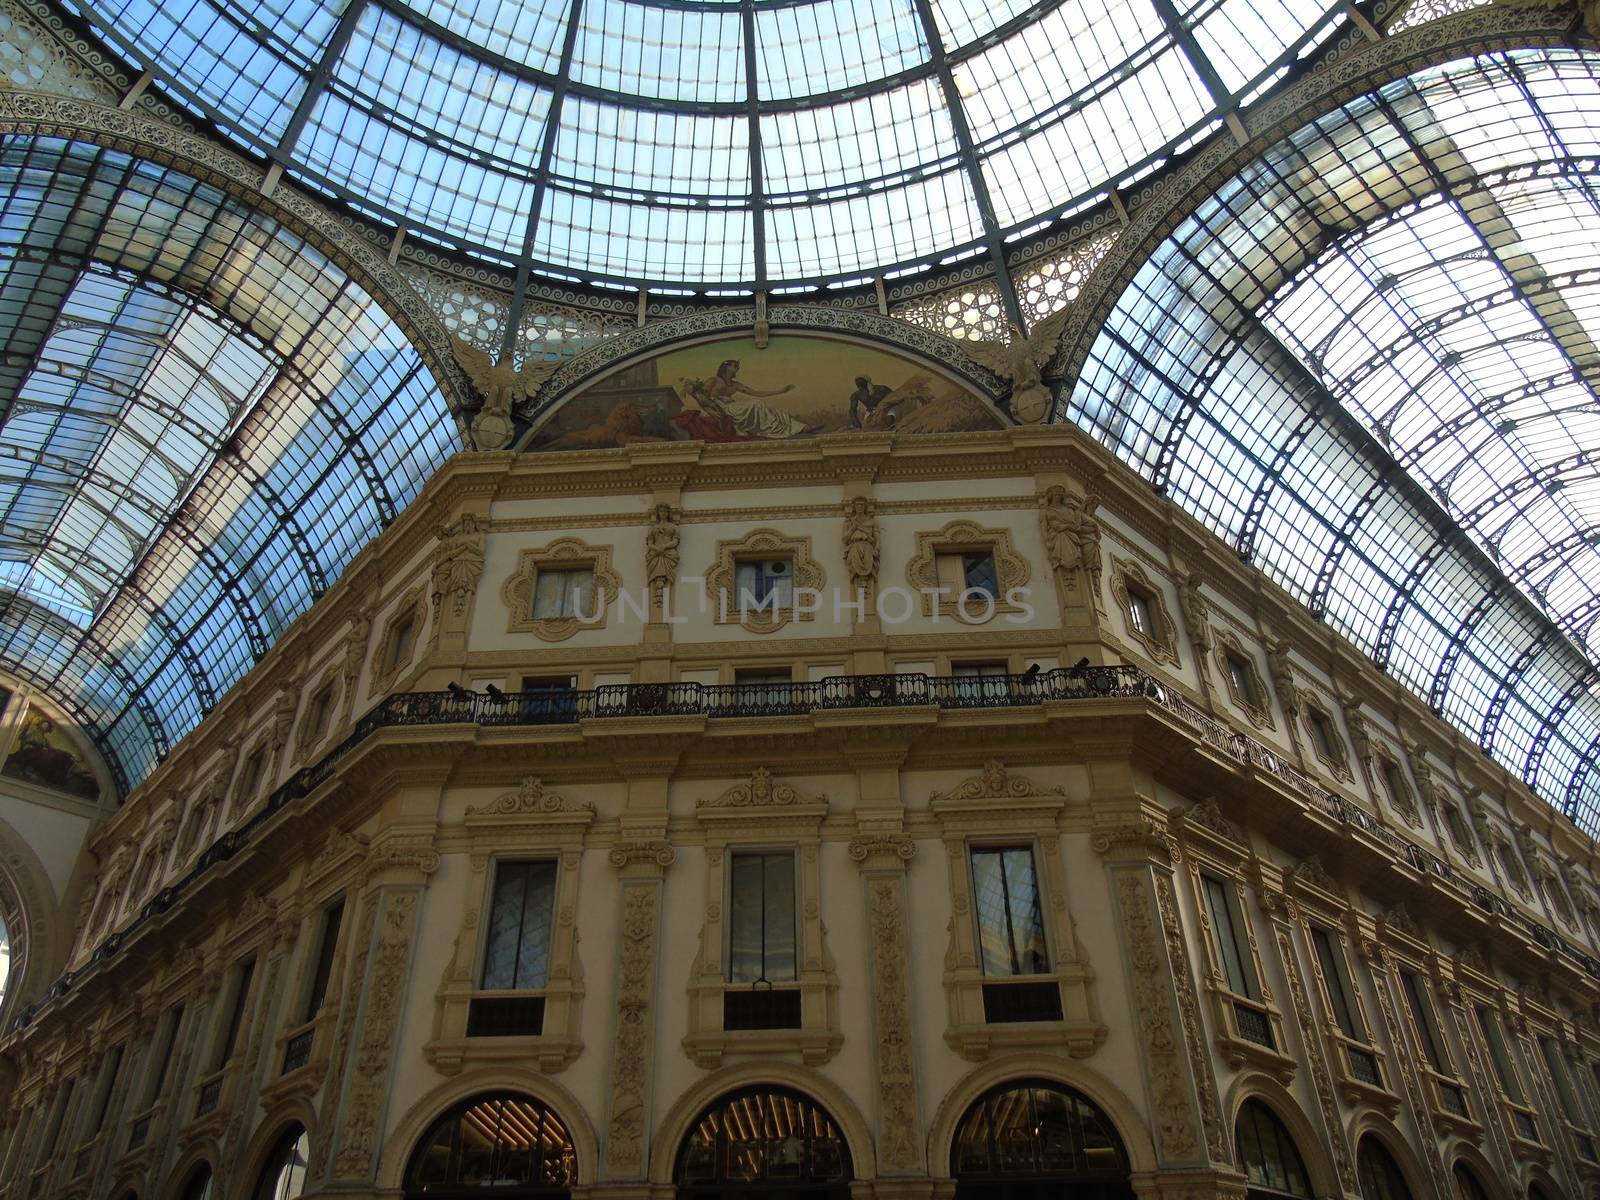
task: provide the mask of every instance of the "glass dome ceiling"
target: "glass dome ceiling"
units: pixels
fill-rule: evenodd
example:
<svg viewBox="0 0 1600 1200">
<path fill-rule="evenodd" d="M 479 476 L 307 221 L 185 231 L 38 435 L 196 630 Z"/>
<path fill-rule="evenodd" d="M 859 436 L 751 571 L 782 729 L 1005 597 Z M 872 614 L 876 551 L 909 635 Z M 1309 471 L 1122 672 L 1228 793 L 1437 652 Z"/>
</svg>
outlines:
<svg viewBox="0 0 1600 1200">
<path fill-rule="evenodd" d="M 166 89 L 294 177 L 420 237 L 544 277 L 591 283 L 742 289 L 854 282 L 987 252 L 1140 176 L 1203 135 L 1347 18 L 1330 0 L 748 0 L 141 0 L 74 0 L 78 11 Z"/>
</svg>

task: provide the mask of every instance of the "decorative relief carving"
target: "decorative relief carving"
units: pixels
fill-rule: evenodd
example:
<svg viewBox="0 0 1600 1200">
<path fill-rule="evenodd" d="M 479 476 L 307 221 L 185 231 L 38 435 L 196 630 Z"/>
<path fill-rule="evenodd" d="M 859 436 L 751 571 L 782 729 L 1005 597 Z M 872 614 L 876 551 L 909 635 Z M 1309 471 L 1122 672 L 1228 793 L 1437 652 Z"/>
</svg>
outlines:
<svg viewBox="0 0 1600 1200">
<path fill-rule="evenodd" d="M 854 837 L 848 845 L 848 855 L 855 863 L 876 866 L 882 864 L 909 863 L 915 854 L 915 841 L 907 835 L 895 833 L 873 833 Z"/>
<path fill-rule="evenodd" d="M 1155 1130 L 1161 1159 L 1172 1162 L 1197 1162 L 1203 1156 L 1198 1117 L 1180 1056 L 1180 1037 L 1173 1018 L 1173 998 L 1166 985 L 1170 977 L 1162 957 L 1162 939 L 1158 936 L 1155 909 L 1145 872 L 1129 870 L 1116 873 L 1117 892 L 1133 979 L 1135 1006 L 1156 1115 Z"/>
<path fill-rule="evenodd" d="M 392 870 L 413 871 L 427 877 L 437 870 L 440 857 L 427 838 L 395 838 L 384 842 L 373 849 L 364 862 L 362 876 L 364 882 L 369 883 L 381 873 Z"/>
<path fill-rule="evenodd" d="M 1172 862 L 1177 860 L 1177 847 L 1162 825 L 1149 816 L 1143 816 L 1113 825 L 1097 827 L 1091 835 L 1091 847 L 1101 856 L 1114 859 L 1147 857 L 1159 862 Z"/>
<path fill-rule="evenodd" d="M 1238 846 L 1248 845 L 1247 839 L 1239 827 L 1222 815 L 1217 799 L 1210 797 L 1187 807 L 1179 817 L 1185 827 L 1205 829 Z"/>
<path fill-rule="evenodd" d="M 1052 402 L 1048 387 L 1043 382 L 1042 373 L 1056 353 L 1062 328 L 1066 322 L 1067 310 L 1063 309 L 1037 321 L 1027 335 L 1014 324 L 1008 324 L 1006 342 L 964 339 L 959 344 L 971 358 L 1011 384 L 1010 407 L 1017 420 L 1026 423 L 1040 422 L 1049 414 Z"/>
<path fill-rule="evenodd" d="M 419 584 L 405 592 L 387 621 L 372 664 L 372 677 L 369 687 L 371 695 L 378 695 L 387 691 L 398 674 L 411 663 L 417 641 L 424 625 L 426 603 L 423 589 Z"/>
<path fill-rule="evenodd" d="M 1254 725 L 1264 729 L 1274 728 L 1266 693 L 1254 656 L 1231 631 L 1219 628 L 1214 632 L 1213 641 L 1215 662 L 1228 693 L 1236 705 L 1243 710 Z M 1235 678 L 1235 663 L 1245 679 L 1243 689 Z"/>
<path fill-rule="evenodd" d="M 649 864 L 662 868 L 670 867 L 676 859 L 675 850 L 670 843 L 660 840 L 642 840 L 620 841 L 608 852 L 608 861 L 615 867 L 619 869 L 636 864 Z"/>
<path fill-rule="evenodd" d="M 963 781 L 947 792 L 933 792 L 929 798 L 933 806 L 947 806 L 963 802 L 996 800 L 1009 801 L 1043 798 L 1059 801 L 1064 795 L 1064 789 L 1059 786 L 1041 787 L 1023 776 L 1012 776 L 1000 760 L 992 759 L 986 762 L 981 773 Z"/>
<path fill-rule="evenodd" d="M 903 879 L 895 874 L 871 875 L 867 880 L 872 951 L 874 1030 L 881 1122 L 879 1140 L 881 1168 L 890 1172 L 916 1171 L 921 1164 L 917 1124 L 916 1090 L 911 1048 L 913 1033 L 911 1026 L 904 921 Z"/>
<path fill-rule="evenodd" d="M 329 1080 L 326 1095 L 336 1099 L 343 1094 L 345 1076 L 353 1065 L 351 1061 L 354 1029 L 363 991 L 362 981 L 366 980 L 372 949 L 372 940 L 381 899 L 379 894 L 371 894 L 364 901 L 353 942 L 356 954 L 350 973 L 351 980 L 356 982 L 343 998 L 330 1057 L 333 1073 Z M 322 1178 L 326 1170 L 333 1136 L 314 1139 L 308 1174 L 313 1180 Z"/>
<path fill-rule="evenodd" d="M 621 578 L 612 567 L 612 549 L 607 546 L 594 546 L 574 537 L 563 537 L 540 548 L 522 550 L 519 555 L 517 569 L 503 584 L 500 594 L 509 612 L 507 631 L 531 633 L 545 641 L 560 641 L 569 638 L 581 629 L 603 629 L 621 586 Z M 564 616 L 542 617 L 534 615 L 534 600 L 540 571 L 590 570 L 593 574 L 594 592 L 587 602 L 590 610 Z"/>
<path fill-rule="evenodd" d="M 701 798 L 696 804 L 697 809 L 807 806 L 826 803 L 825 799 L 804 793 L 789 784 L 773 783 L 770 769 L 763 767 L 754 770 L 749 782 L 732 786 L 713 799 Z"/>
<path fill-rule="evenodd" d="M 523 778 L 517 790 L 502 795 L 487 805 L 466 807 L 466 816 L 489 815 L 563 814 L 592 815 L 596 808 L 590 801 L 572 802 L 561 795 L 547 790 L 538 777 L 530 775 Z"/>
<path fill-rule="evenodd" d="M 382 897 L 382 921 L 373 955 L 371 975 L 364 987 L 362 1023 L 359 1047 L 353 1062 L 338 1129 L 338 1145 L 333 1174 L 342 1179 L 367 1179 L 374 1170 L 379 1131 L 377 1127 L 388 1091 L 387 1081 L 393 1061 L 401 1007 L 406 991 L 406 971 L 414 938 L 413 917 L 417 901 L 416 891 L 392 891 Z"/>
<path fill-rule="evenodd" d="M 646 574 L 648 585 L 656 594 L 662 592 L 675 581 L 680 561 L 680 537 L 677 511 L 669 504 L 657 504 L 652 513 L 652 521 L 645 541 Z"/>
<path fill-rule="evenodd" d="M 660 891 L 654 883 L 635 883 L 623 885 L 621 943 L 617 1000 L 618 1010 L 612 1058 L 605 1159 L 608 1175 L 622 1179 L 643 1175 L 644 1159 L 645 1110 L 651 1057 L 651 1004 Z"/>
<path fill-rule="evenodd" d="M 1211 1162 L 1231 1164 L 1230 1138 L 1224 1126 L 1211 1056 L 1201 1028 L 1197 990 L 1188 965 L 1187 942 L 1177 915 L 1169 876 L 1158 872 L 1153 879 L 1156 902 L 1166 940 L 1173 985 L 1188 1051 L 1208 1150 Z"/>
<path fill-rule="evenodd" d="M 1395 1002 L 1391 994 L 1392 978 L 1386 965 L 1387 953 L 1374 956 L 1373 985 L 1409 1102 L 1420 1123 L 1424 1114 L 1430 1111 L 1423 1094 L 1412 1055 L 1411 1043 L 1405 1039 L 1397 1019 Z M 1448 1181 L 1436 1137 L 1425 1136 L 1421 1139 L 1423 1155 L 1434 1183 L 1436 1195 L 1444 1196 L 1450 1194 L 1452 1184 Z M 1432 1123 L 1440 1137 L 1447 1132 L 1435 1118 Z"/>
<path fill-rule="evenodd" d="M 1197 573 L 1190 573 L 1178 588 L 1179 605 L 1191 643 L 1198 649 L 1202 656 L 1210 652 L 1212 645 L 1210 625 L 1210 606 L 1203 593 L 1203 577 Z"/>
</svg>

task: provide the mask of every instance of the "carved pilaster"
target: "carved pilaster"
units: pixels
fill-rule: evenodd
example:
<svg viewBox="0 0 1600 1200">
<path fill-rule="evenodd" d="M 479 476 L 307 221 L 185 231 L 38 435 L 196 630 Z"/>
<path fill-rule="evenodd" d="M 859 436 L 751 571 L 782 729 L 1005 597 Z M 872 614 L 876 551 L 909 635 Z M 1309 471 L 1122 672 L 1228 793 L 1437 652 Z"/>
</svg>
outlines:
<svg viewBox="0 0 1600 1200">
<path fill-rule="evenodd" d="M 386 1107 L 416 929 L 420 887 L 384 887 L 369 899 L 362 932 L 371 940 L 363 951 L 355 993 L 348 999 L 357 1012 L 351 1037 L 347 1038 L 342 1090 L 333 1127 L 337 1131 L 331 1169 L 332 1179 L 369 1182 L 375 1173 L 378 1144 Z"/>
<path fill-rule="evenodd" d="M 617 1010 L 610 1066 L 610 1083 L 606 1105 L 604 1174 L 611 1179 L 642 1179 L 646 1170 L 646 1144 L 651 1066 L 653 1061 L 655 980 L 662 883 L 658 872 L 656 878 L 623 878 L 622 894 Z M 611 852 L 611 861 L 621 869 L 646 857 L 653 862 L 659 862 L 655 849 L 632 856 L 620 846 Z M 659 844 L 633 843 L 635 847 Z"/>
<path fill-rule="evenodd" d="M 862 866 L 869 924 L 872 997 L 872 1029 L 878 1097 L 877 1132 L 880 1171 L 886 1175 L 915 1174 L 923 1170 L 912 1046 L 905 910 L 905 867 L 915 846 L 901 835 L 878 834 L 859 837 L 851 842 L 850 856 Z"/>
</svg>

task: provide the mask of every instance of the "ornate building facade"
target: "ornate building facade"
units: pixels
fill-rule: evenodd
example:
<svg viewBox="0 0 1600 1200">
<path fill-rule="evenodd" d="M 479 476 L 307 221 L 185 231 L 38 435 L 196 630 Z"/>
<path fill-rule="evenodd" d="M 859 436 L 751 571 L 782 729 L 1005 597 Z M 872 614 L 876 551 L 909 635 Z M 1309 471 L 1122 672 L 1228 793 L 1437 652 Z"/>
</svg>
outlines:
<svg viewBox="0 0 1600 1200">
<path fill-rule="evenodd" d="M 68 967 L 6 1034 L 12 1080 L 0 1178 L 6 1197 L 536 1196 L 1574 1196 L 1594 1190 L 1600 1129 L 1600 920 L 1591 843 L 1235 556 L 1073 429 L 857 432 L 778 442 L 642 442 L 618 449 L 457 457 L 93 837 L 102 874 L 85 897 Z"/>
</svg>

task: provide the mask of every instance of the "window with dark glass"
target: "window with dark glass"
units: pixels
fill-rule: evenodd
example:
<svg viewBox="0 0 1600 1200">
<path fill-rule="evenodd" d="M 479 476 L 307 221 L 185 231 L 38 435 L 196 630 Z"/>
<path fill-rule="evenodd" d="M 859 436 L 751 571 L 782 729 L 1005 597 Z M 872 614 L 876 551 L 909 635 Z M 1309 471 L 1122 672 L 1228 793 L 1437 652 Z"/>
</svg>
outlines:
<svg viewBox="0 0 1600 1200">
<path fill-rule="evenodd" d="M 731 1197 L 810 1197 L 816 1200 L 847 1200 L 850 1194 L 851 1162 L 843 1134 L 830 1114 L 804 1094 L 781 1088 L 763 1088 L 725 1096 L 699 1115 L 679 1152 L 674 1175 L 679 1200 L 727 1200 Z"/>
<path fill-rule="evenodd" d="M 292 1125 L 279 1136 L 258 1178 L 252 1200 L 296 1200 L 304 1192 L 309 1159 L 309 1135 L 302 1126 Z"/>
<path fill-rule="evenodd" d="M 522 676 L 521 685 L 521 712 L 524 720 L 573 719 L 577 710 L 577 680 L 571 675 Z"/>
<path fill-rule="evenodd" d="M 151 1075 L 148 1103 L 153 1103 L 163 1097 L 167 1076 L 184 1014 L 183 1005 L 177 1005 L 169 1011 L 160 1039 L 160 1049 L 154 1061 L 154 1069 Z"/>
<path fill-rule="evenodd" d="M 1249 1099 L 1241 1105 L 1235 1126 L 1235 1137 L 1239 1163 L 1247 1178 L 1251 1197 L 1266 1195 L 1311 1198 L 1313 1194 L 1305 1164 L 1292 1137 L 1276 1114 L 1260 1101 Z"/>
<path fill-rule="evenodd" d="M 730 855 L 730 868 L 728 980 L 733 983 L 788 982 L 796 979 L 796 908 L 794 852 L 790 851 L 772 852 L 741 852 Z"/>
<path fill-rule="evenodd" d="M 1346 1037 L 1363 1043 L 1367 1041 L 1367 1035 L 1348 971 L 1342 944 L 1338 943 L 1330 930 L 1317 926 L 1311 926 L 1311 937 L 1337 1026 Z"/>
<path fill-rule="evenodd" d="M 406 1200 L 443 1200 L 480 1195 L 509 1196 L 550 1200 L 566 1196 L 579 1177 L 576 1153 L 566 1125 L 554 1111 L 534 1097 L 515 1094 L 495 1094 L 476 1097 L 452 1108 L 437 1120 L 420 1139 L 408 1165 L 404 1180 Z"/>
<path fill-rule="evenodd" d="M 1236 697 L 1245 705 L 1252 708 L 1260 707 L 1260 700 L 1256 691 L 1252 667 L 1239 655 L 1230 651 L 1225 654 L 1229 680 Z"/>
<path fill-rule="evenodd" d="M 976 919 L 985 975 L 1006 976 L 1044 974 L 1050 971 L 1049 953 L 1042 918 L 1042 909 L 1032 850 L 1028 847 L 972 848 L 971 857 Z"/>
<path fill-rule="evenodd" d="M 345 904 L 342 898 L 326 908 L 322 921 L 322 929 L 310 988 L 302 1021 L 310 1021 L 317 1015 L 323 1004 L 331 978 Z"/>
<path fill-rule="evenodd" d="M 596 616 L 593 568 L 570 568 L 552 570 L 540 569 L 535 580 L 532 615 L 535 619 L 584 618 Z"/>
<path fill-rule="evenodd" d="M 1000 597 L 997 566 L 992 551 L 981 550 L 956 553 L 941 553 L 936 555 L 936 568 L 940 586 L 946 590 L 945 600 L 958 600 L 963 593 L 970 592 L 996 599 Z"/>
<path fill-rule="evenodd" d="M 213 1178 L 211 1169 L 207 1163 L 201 1163 L 192 1172 L 181 1194 L 181 1200 L 212 1200 L 213 1192 Z"/>
<path fill-rule="evenodd" d="M 238 792 L 240 802 L 244 803 L 253 799 L 260 784 L 265 762 L 265 750 L 259 747 L 249 755 L 246 761 Z"/>
<path fill-rule="evenodd" d="M 783 704 L 788 701 L 793 677 L 792 671 L 785 667 L 756 667 L 752 668 L 737 668 L 734 673 L 735 701 L 737 705 L 760 708 Z"/>
<path fill-rule="evenodd" d="M 1316 753 L 1324 759 L 1337 762 L 1342 756 L 1342 748 L 1336 744 L 1337 735 L 1333 730 L 1327 715 L 1315 709 L 1307 709 L 1306 718 Z"/>
<path fill-rule="evenodd" d="M 1238 910 L 1230 886 L 1214 875 L 1201 875 L 1213 937 L 1229 989 L 1234 993 L 1252 1000 L 1259 1000 L 1260 992 L 1249 945 L 1242 928 L 1242 915 Z"/>
<path fill-rule="evenodd" d="M 793 562 L 787 559 L 741 561 L 736 564 L 736 585 L 738 606 L 741 610 L 751 608 L 778 610 L 790 608 L 793 604 Z"/>
<path fill-rule="evenodd" d="M 1451 1075 L 1451 1065 L 1446 1055 L 1435 1012 L 1425 986 L 1416 973 L 1402 969 L 1399 973 L 1402 988 L 1418 1038 L 1429 1066 L 1438 1074 Z"/>
<path fill-rule="evenodd" d="M 1575 1092 L 1559 1047 L 1553 1037 L 1543 1036 L 1538 1039 L 1540 1053 L 1557 1095 L 1566 1124 L 1582 1129 L 1587 1127 L 1587 1122 Z"/>
<path fill-rule="evenodd" d="M 1410 802 L 1410 792 L 1403 770 L 1395 760 L 1385 758 L 1381 760 L 1381 773 L 1390 802 L 1397 809 L 1408 810 L 1414 806 Z"/>
<path fill-rule="evenodd" d="M 307 742 L 315 742 L 325 734 L 333 710 L 333 688 L 331 684 L 319 689 L 312 698 L 308 707 L 305 726 Z"/>
<path fill-rule="evenodd" d="M 1492 1008 L 1486 1005 L 1477 1005 L 1474 1010 L 1483 1034 L 1498 1081 L 1507 1098 L 1518 1104 L 1523 1103 L 1523 1094 L 1516 1071 L 1503 1038 L 1498 1015 Z"/>
<path fill-rule="evenodd" d="M 76 1084 L 76 1078 L 69 1078 L 62 1086 L 52 1119 L 51 1128 L 46 1138 L 47 1152 L 50 1156 L 56 1154 L 59 1150 Z"/>
<path fill-rule="evenodd" d="M 1476 1176 L 1465 1163 L 1457 1162 L 1454 1167 L 1452 1174 L 1456 1200 L 1489 1200 L 1486 1192 Z"/>
<path fill-rule="evenodd" d="M 951 1171 L 957 1181 L 957 1200 L 1000 1200 L 1008 1196 L 1081 1195 L 1099 1200 L 1131 1198 L 1128 1161 L 1123 1142 L 1109 1117 L 1085 1096 L 1052 1082 L 1026 1080 L 1004 1084 L 975 1101 L 958 1123 L 951 1151 Z M 1039 1189 L 1017 1193 L 1017 1186 Z"/>
<path fill-rule="evenodd" d="M 418 614 L 415 606 L 411 606 L 406 612 L 396 617 L 390 629 L 385 648 L 385 655 L 380 674 L 385 674 L 409 662 L 415 646 L 418 624 Z"/>
<path fill-rule="evenodd" d="M 219 1070 L 226 1065 L 232 1056 L 238 1040 L 249 998 L 249 991 L 255 964 L 254 959 L 249 959 L 240 964 L 235 973 L 234 985 L 228 1019 L 214 1064 L 213 1070 Z"/>
<path fill-rule="evenodd" d="M 1368 1134 L 1360 1140 L 1357 1156 L 1357 1171 L 1363 1200 L 1414 1200 L 1398 1165 L 1389 1151 L 1375 1136 Z"/>
<path fill-rule="evenodd" d="M 96 1135 L 104 1128 L 125 1054 L 125 1044 L 119 1044 L 112 1049 L 105 1067 L 92 1120 L 86 1131 L 89 1137 Z"/>
<path fill-rule="evenodd" d="M 963 662 L 951 664 L 951 674 L 956 681 L 954 687 L 957 697 L 968 702 L 976 703 L 986 700 L 1010 700 L 1008 664 L 1001 662 Z"/>
<path fill-rule="evenodd" d="M 549 965 L 552 919 L 557 863 L 553 860 L 501 861 L 496 864 L 481 983 L 484 990 L 539 989 L 546 985 Z"/>
</svg>

